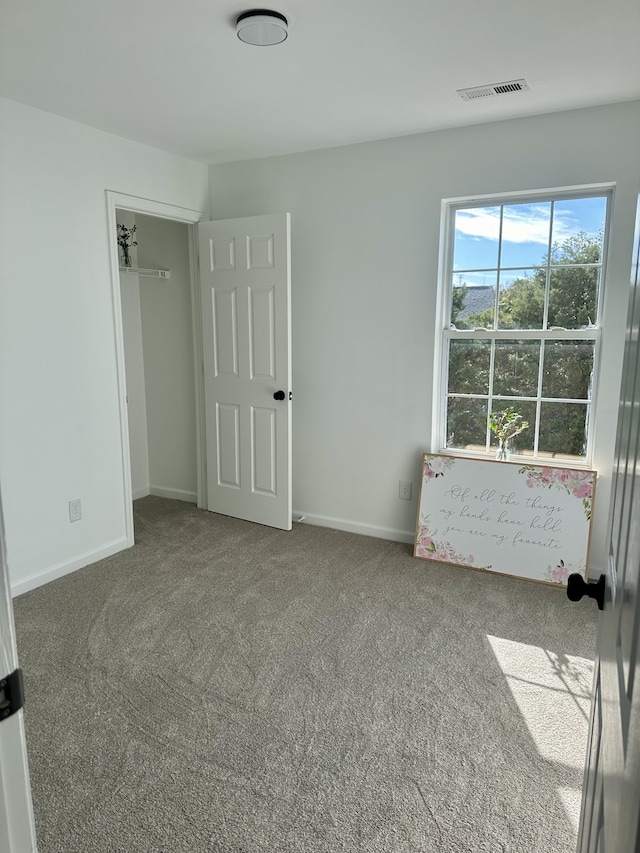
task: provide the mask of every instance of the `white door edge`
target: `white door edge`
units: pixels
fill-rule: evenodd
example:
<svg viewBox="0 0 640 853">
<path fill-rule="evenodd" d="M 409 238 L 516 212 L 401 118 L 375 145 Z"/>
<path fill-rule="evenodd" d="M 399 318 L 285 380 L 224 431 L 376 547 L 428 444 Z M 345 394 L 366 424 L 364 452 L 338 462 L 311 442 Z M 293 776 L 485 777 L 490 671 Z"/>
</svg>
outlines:
<svg viewBox="0 0 640 853">
<path fill-rule="evenodd" d="M 0 724 L 3 728 L 0 732 L 0 849 L 5 853 L 36 853 L 37 848 L 24 725 L 23 711 L 20 710 Z"/>
<path fill-rule="evenodd" d="M 197 467 L 197 506 L 201 509 L 207 509 L 208 495 L 206 473 L 206 422 L 204 400 L 203 344 L 202 313 L 200 290 L 198 239 L 197 225 L 191 222 L 188 227 L 192 316 L 195 387 Z"/>
<path fill-rule="evenodd" d="M 33 853 L 37 850 L 23 715 L 24 711 L 20 710 L 0 723 L 0 849 L 5 853 Z M 1 500 L 0 503 L 0 678 L 10 674 L 16 669 L 18 663 L 8 569 L 6 561 L 4 527 Z"/>
</svg>

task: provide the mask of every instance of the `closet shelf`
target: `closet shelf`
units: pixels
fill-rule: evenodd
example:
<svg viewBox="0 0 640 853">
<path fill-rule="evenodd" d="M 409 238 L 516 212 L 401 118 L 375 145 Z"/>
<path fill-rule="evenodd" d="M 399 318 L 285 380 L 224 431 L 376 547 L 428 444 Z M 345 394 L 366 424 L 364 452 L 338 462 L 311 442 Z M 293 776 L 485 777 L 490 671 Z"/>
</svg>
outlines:
<svg viewBox="0 0 640 853">
<path fill-rule="evenodd" d="M 120 272 L 122 272 L 144 276 L 165 279 L 170 279 L 171 275 L 171 270 L 164 270 L 148 269 L 132 267 L 119 266 Z"/>
</svg>

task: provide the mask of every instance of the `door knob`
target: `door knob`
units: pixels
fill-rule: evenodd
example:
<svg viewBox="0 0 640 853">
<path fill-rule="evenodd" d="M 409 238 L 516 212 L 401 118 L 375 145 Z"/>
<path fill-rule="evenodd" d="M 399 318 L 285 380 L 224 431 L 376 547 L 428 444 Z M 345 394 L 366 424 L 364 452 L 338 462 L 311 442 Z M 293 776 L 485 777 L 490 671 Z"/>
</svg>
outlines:
<svg viewBox="0 0 640 853">
<path fill-rule="evenodd" d="M 580 601 L 584 595 L 586 595 L 595 599 L 600 610 L 604 610 L 605 575 L 601 574 L 598 580 L 588 583 L 583 578 L 580 574 L 575 573 L 568 576 L 567 589 L 567 597 L 572 601 Z"/>
<path fill-rule="evenodd" d="M 285 392 L 282 390 L 277 390 L 273 395 L 274 400 L 281 401 L 285 399 Z"/>
</svg>

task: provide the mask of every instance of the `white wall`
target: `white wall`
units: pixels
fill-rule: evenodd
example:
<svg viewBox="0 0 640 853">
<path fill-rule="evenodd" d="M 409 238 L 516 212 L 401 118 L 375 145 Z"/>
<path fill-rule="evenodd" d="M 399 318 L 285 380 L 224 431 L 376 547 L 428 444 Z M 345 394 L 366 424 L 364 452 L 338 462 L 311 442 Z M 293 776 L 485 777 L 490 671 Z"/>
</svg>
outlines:
<svg viewBox="0 0 640 853">
<path fill-rule="evenodd" d="M 148 432 L 149 472 L 150 493 L 196 502 L 197 494 L 196 412 L 191 290 L 188 230 L 185 224 L 149 216 L 137 215 L 138 264 L 144 269 L 171 269 L 171 278 L 167 280 L 140 277 L 140 292 Z"/>
<path fill-rule="evenodd" d="M 0 100 L 0 401 L 0 482 L 4 502 L 9 567 L 14 591 L 22 591 L 122 548 L 126 539 L 113 314 L 105 189 L 194 209 L 207 210 L 207 167 L 5 100 Z M 69 524 L 68 500 L 82 499 L 83 519 Z"/>
<path fill-rule="evenodd" d="M 611 181 L 616 181 L 602 365 L 604 377 L 598 402 L 595 467 L 600 471 L 592 564 L 602 566 L 635 206 L 639 185 L 640 104 L 631 103 L 212 168 L 209 174 L 214 218 L 291 210 L 293 246 L 294 446 L 294 508 L 316 521 L 410 540 L 413 535 L 420 453 L 429 448 L 434 341 L 434 319 L 441 198 Z M 13 102 L 0 99 L 0 484 L 3 494 L 9 563 L 14 591 L 22 591 L 124 547 L 125 515 L 105 189 L 199 210 L 207 210 L 207 168 Z M 414 480 L 414 499 L 410 504 L 396 498 L 399 478 Z M 69 524 L 68 500 L 82 499 L 83 520 Z"/>
<path fill-rule="evenodd" d="M 640 103 L 631 103 L 484 125 L 348 147 L 210 168 L 212 219 L 289 210 L 292 215 L 294 429 L 294 508 L 314 522 L 413 539 L 420 457 L 430 446 L 434 353 L 434 332 L 441 205 L 442 198 L 616 181 L 604 323 L 601 394 L 598 398 L 595 466 L 600 472 L 591 564 L 602 568 L 605 556 L 605 537 L 636 198 L 639 188 Z M 398 500 L 398 479 L 413 480 L 413 502 Z"/>
<path fill-rule="evenodd" d="M 148 433 L 142 336 L 142 324 L 139 275 L 120 272 L 120 278 L 123 336 L 125 358 L 128 420 L 132 494 L 134 499 L 149 495 L 149 466 Z"/>
</svg>

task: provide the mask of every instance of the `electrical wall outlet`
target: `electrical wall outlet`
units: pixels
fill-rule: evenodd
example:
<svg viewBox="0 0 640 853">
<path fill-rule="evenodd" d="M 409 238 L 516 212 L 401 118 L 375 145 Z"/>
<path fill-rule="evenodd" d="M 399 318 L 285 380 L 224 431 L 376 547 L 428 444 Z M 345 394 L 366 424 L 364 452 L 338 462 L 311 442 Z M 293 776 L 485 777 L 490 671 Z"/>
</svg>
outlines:
<svg viewBox="0 0 640 853">
<path fill-rule="evenodd" d="M 69 516 L 70 522 L 74 522 L 80 520 L 82 517 L 81 499 L 76 499 L 69 502 Z"/>
<path fill-rule="evenodd" d="M 412 496 L 412 481 L 405 481 L 399 480 L 399 498 L 406 500 L 411 500 Z"/>
</svg>

